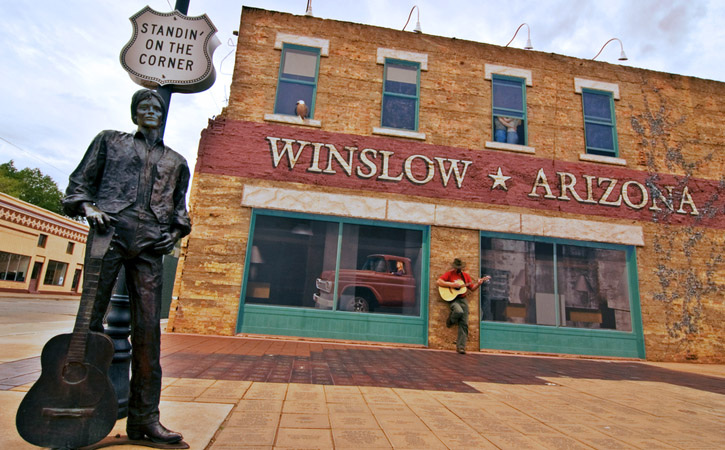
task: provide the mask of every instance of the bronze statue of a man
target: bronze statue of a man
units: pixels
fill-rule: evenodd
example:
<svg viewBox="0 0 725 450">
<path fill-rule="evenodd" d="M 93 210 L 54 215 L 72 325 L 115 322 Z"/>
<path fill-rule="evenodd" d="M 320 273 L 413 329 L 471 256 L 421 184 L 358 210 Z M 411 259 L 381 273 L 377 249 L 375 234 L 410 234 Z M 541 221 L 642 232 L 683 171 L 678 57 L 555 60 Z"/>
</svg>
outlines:
<svg viewBox="0 0 725 450">
<path fill-rule="evenodd" d="M 144 89 L 133 94 L 131 105 L 132 120 L 138 127 L 135 133 L 106 130 L 98 134 L 89 147 L 79 165 L 71 175 L 63 204 L 66 213 L 72 216 L 86 216 L 92 232 L 104 232 L 112 223 L 116 229 L 112 242 L 103 259 L 90 325 L 92 331 L 103 332 L 103 320 L 120 267 L 125 268 L 131 311 L 132 372 L 128 409 L 127 432 L 130 439 L 149 439 L 158 443 L 175 443 L 182 439 L 182 434 L 166 429 L 159 421 L 159 405 L 162 375 L 160 363 L 160 328 L 162 281 L 162 257 L 171 251 L 177 240 L 189 233 L 191 228 L 185 200 L 190 174 L 186 160 L 164 144 L 161 138 L 161 128 L 167 113 L 165 102 L 156 91 Z"/>
</svg>

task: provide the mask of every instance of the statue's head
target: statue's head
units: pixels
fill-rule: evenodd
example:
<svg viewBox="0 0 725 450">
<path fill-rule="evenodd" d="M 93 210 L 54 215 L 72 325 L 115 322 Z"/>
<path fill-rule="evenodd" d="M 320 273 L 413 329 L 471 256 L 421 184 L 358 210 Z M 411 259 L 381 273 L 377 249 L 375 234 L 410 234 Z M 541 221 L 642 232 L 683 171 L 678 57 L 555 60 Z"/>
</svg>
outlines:
<svg viewBox="0 0 725 450">
<path fill-rule="evenodd" d="M 131 104 L 131 114 L 133 123 L 138 125 L 137 115 L 139 106 L 143 101 L 145 106 L 149 102 L 153 103 L 154 99 L 157 102 L 161 109 L 161 117 L 159 126 L 165 122 L 167 111 L 166 103 L 159 93 L 154 90 L 146 89 L 142 89 L 135 92 L 132 97 Z"/>
</svg>

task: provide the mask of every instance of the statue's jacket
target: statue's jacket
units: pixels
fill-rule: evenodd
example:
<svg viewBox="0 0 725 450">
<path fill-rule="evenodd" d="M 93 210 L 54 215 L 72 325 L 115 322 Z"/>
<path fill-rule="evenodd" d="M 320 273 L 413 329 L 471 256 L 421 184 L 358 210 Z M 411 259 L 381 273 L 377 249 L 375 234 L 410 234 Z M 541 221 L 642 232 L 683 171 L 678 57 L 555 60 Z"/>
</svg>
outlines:
<svg viewBox="0 0 725 450">
<path fill-rule="evenodd" d="M 79 165 L 71 175 L 63 204 L 64 211 L 70 216 L 82 216 L 80 208 L 82 203 L 91 202 L 104 212 L 113 215 L 134 204 L 138 194 L 140 174 L 144 171 L 145 160 L 136 149 L 134 139 L 145 139 L 140 132 L 134 134 L 111 130 L 106 130 L 98 134 L 90 145 Z M 185 158 L 160 142 L 163 147 L 163 153 L 153 170 L 149 207 L 161 225 L 181 231 L 183 236 L 190 232 L 191 226 L 186 206 L 186 194 L 190 177 L 190 172 Z"/>
</svg>

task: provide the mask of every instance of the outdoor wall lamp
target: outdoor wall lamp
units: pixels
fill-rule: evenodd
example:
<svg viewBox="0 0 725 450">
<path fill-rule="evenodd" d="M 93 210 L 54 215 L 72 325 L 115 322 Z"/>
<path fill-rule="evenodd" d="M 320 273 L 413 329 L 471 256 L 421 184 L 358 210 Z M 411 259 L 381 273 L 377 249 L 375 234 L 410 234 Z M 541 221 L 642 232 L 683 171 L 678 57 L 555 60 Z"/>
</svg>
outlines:
<svg viewBox="0 0 725 450">
<path fill-rule="evenodd" d="M 504 47 L 508 47 L 515 38 L 521 28 L 525 25 L 526 25 L 527 29 L 527 41 L 525 47 L 524 45 L 524 49 L 529 50 L 533 49 L 533 48 L 530 37 L 530 28 L 528 24 L 526 23 L 522 23 L 517 29 L 512 38 Z"/>
<path fill-rule="evenodd" d="M 416 33 L 422 33 L 422 29 L 420 23 L 419 17 L 419 13 L 420 9 L 417 5 L 414 5 L 410 12 L 408 19 L 402 30 L 403 31 L 404 31 L 408 24 L 412 15 L 413 10 L 417 8 L 417 22 L 415 26 L 413 31 Z"/>
<path fill-rule="evenodd" d="M 621 40 L 617 38 L 612 38 L 605 43 L 600 50 L 592 59 L 593 60 L 597 58 L 601 53 L 606 46 L 611 42 L 615 40 L 619 42 L 620 44 L 621 52 L 620 56 L 617 60 L 624 61 L 628 60 L 628 59 L 623 49 L 623 45 Z"/>
</svg>

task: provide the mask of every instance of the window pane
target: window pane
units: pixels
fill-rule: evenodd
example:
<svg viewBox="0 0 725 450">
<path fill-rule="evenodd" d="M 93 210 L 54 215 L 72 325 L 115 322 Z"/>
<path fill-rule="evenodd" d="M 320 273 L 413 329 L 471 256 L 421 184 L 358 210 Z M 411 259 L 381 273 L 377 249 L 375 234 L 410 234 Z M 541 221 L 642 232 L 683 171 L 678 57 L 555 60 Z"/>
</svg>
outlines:
<svg viewBox="0 0 725 450">
<path fill-rule="evenodd" d="M 296 115 L 295 109 L 298 100 L 302 100 L 308 105 L 312 105 L 314 92 L 314 85 L 309 85 L 290 82 L 280 81 L 278 87 L 277 98 L 275 108 L 275 113 L 279 114 Z"/>
<path fill-rule="evenodd" d="M 387 62 L 386 68 L 385 92 L 396 93 L 415 96 L 417 93 L 417 80 L 418 68 L 413 66 L 392 64 Z"/>
<path fill-rule="evenodd" d="M 317 278 L 334 278 L 338 236 L 338 223 L 292 218 L 256 215 L 252 250 L 249 262 L 247 288 L 245 298 L 246 303 L 312 308 L 317 306 L 313 296 L 317 291 Z M 329 310 L 333 305 L 329 302 L 321 306 Z"/>
<path fill-rule="evenodd" d="M 517 81 L 494 78 L 493 81 L 493 107 L 523 112 L 523 94 L 522 83 Z"/>
<path fill-rule="evenodd" d="M 611 99 L 610 95 L 587 92 L 583 92 L 583 105 L 585 118 L 590 119 L 595 119 L 604 120 L 610 123 L 612 119 L 611 110 Z"/>
<path fill-rule="evenodd" d="M 314 82 L 317 69 L 317 62 L 318 58 L 316 53 L 293 49 L 285 49 L 284 58 L 283 77 Z"/>
<path fill-rule="evenodd" d="M 631 317 L 630 313 L 626 255 L 624 251 L 565 245 L 557 245 L 557 268 L 558 290 L 565 307 L 562 323 L 569 327 L 612 329 L 623 331 L 631 331 Z"/>
<path fill-rule="evenodd" d="M 416 99 L 396 97 L 392 96 L 384 96 L 383 101 L 382 126 L 386 127 L 412 130 L 416 130 L 415 119 L 417 104 Z"/>
<path fill-rule="evenodd" d="M 614 145 L 613 130 L 612 126 L 590 123 L 586 123 L 585 126 L 586 144 L 588 149 L 593 147 L 599 149 L 612 150 L 606 154 L 614 153 Z M 588 152 L 592 153 L 594 152 L 590 151 Z"/>
<path fill-rule="evenodd" d="M 338 290 L 338 309 L 345 311 L 364 312 L 418 316 L 420 312 L 419 300 L 420 296 L 418 288 L 420 279 L 422 243 L 422 231 L 365 225 L 344 224 Z"/>
<path fill-rule="evenodd" d="M 482 320 L 489 320 L 516 323 L 551 325 L 556 325 L 556 309 L 554 299 L 553 272 L 553 244 L 483 237 L 482 242 L 481 262 L 482 274 L 492 276 L 491 282 L 482 287 Z"/>
</svg>

